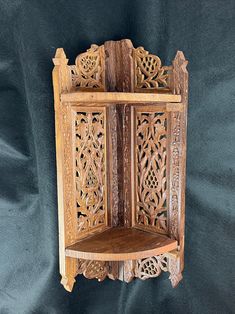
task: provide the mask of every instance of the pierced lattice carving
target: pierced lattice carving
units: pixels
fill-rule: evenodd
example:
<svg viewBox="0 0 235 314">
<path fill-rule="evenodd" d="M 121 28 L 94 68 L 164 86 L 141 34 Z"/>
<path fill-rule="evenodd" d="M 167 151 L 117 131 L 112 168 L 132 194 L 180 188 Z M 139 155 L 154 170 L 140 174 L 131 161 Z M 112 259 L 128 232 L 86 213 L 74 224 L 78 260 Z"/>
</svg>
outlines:
<svg viewBox="0 0 235 314">
<path fill-rule="evenodd" d="M 161 232 L 166 233 L 167 231 L 166 216 L 167 207 L 166 209 L 166 191 L 167 187 L 166 176 L 166 152 L 167 130 L 167 117 L 165 113 L 147 112 L 136 112 L 137 127 L 136 134 L 137 138 L 136 149 L 137 171 L 137 201 L 136 222 L 140 225 L 150 226 Z"/>
<path fill-rule="evenodd" d="M 78 55 L 75 61 L 75 65 L 70 66 L 72 81 L 72 85 L 76 88 L 96 88 L 104 90 L 104 69 L 103 46 L 91 45 L 91 48 L 84 53 Z"/>
<path fill-rule="evenodd" d="M 76 171 L 76 197 L 78 217 L 78 232 L 88 231 L 91 229 L 101 226 L 105 224 L 106 195 L 105 174 L 105 111 L 85 112 L 80 111 L 75 113 L 75 147 L 76 165 L 75 163 Z"/>
<path fill-rule="evenodd" d="M 167 259 L 167 258 L 165 254 L 155 256 L 140 260 L 137 261 L 135 271 L 135 276 L 143 280 L 145 280 L 151 278 L 158 277 L 161 273 L 162 271 L 166 272 L 168 269 L 167 264 L 168 266 Z"/>
<path fill-rule="evenodd" d="M 142 47 L 137 47 L 139 48 L 134 49 L 135 74 L 135 89 L 142 88 L 169 88 L 169 74 L 172 69 L 172 66 L 162 66 L 161 61 L 159 57 L 151 54 Z"/>
<path fill-rule="evenodd" d="M 98 281 L 102 281 L 107 277 L 109 268 L 108 265 L 108 263 L 104 261 L 100 261 L 86 260 L 79 259 L 78 262 L 78 267 L 77 274 L 83 274 L 84 276 L 85 277 L 89 279 L 98 279 Z"/>
</svg>

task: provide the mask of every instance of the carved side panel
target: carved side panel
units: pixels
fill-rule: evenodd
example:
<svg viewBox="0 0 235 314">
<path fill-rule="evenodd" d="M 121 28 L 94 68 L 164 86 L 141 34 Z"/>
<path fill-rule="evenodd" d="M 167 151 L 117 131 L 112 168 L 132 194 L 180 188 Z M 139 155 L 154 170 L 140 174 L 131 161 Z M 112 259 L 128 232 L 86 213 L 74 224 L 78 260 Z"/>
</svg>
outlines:
<svg viewBox="0 0 235 314">
<path fill-rule="evenodd" d="M 152 111 L 142 108 L 137 110 L 135 116 L 136 129 L 136 142 L 135 146 L 136 156 L 135 155 L 136 163 L 134 173 L 137 173 L 136 184 L 136 201 L 135 224 L 161 233 L 167 233 L 167 149 L 167 113 Z"/>
<path fill-rule="evenodd" d="M 169 85 L 170 85 L 169 81 L 170 75 L 172 68 L 171 66 L 162 66 L 161 61 L 159 57 L 151 54 L 142 47 L 139 47 L 134 50 L 135 75 L 135 90 L 144 89 L 159 89 L 164 88 L 169 89 Z"/>
<path fill-rule="evenodd" d="M 180 129 L 181 121 L 181 112 L 173 112 L 171 115 L 171 138 L 170 151 L 171 155 L 170 172 L 171 177 L 170 182 L 170 202 L 169 206 L 170 216 L 170 222 L 169 220 L 170 229 L 169 227 L 170 236 L 178 240 L 179 225 L 178 224 L 178 217 L 180 209 L 180 170 L 181 140 L 181 127 Z"/>
<path fill-rule="evenodd" d="M 132 206 L 131 197 L 131 187 L 133 183 L 131 180 L 131 107 L 127 105 L 128 106 L 124 106 L 123 115 L 124 113 L 123 122 L 123 170 L 124 168 L 123 175 L 123 195 L 124 203 L 123 201 L 124 211 L 124 226 L 129 227 L 131 226 L 131 210 Z"/>
<path fill-rule="evenodd" d="M 64 286 L 66 290 L 71 291 L 73 287 L 75 280 L 77 265 L 77 260 L 65 256 L 65 246 L 73 243 L 76 238 L 76 209 L 73 203 L 74 188 L 72 186 L 73 167 L 72 160 L 72 144 L 71 131 L 72 127 L 71 120 L 71 111 L 69 107 L 60 102 L 60 93 L 71 91 L 71 82 L 70 71 L 67 65 L 68 61 L 64 52 L 60 47 L 56 52 L 55 58 L 53 60 L 55 66 L 53 70 L 53 80 L 55 112 L 56 142 L 57 172 L 58 207 L 59 229 L 59 246 L 60 268 L 60 273 L 62 277 L 61 282 Z"/>
<path fill-rule="evenodd" d="M 102 227 L 106 226 L 107 216 L 107 207 L 106 200 L 107 196 L 106 177 L 106 119 L 105 108 L 88 108 L 77 107 L 74 111 L 74 139 L 73 152 L 75 156 L 75 169 L 76 195 L 75 195 L 77 211 L 77 227 L 78 237 L 82 237 L 83 235 Z"/>
<path fill-rule="evenodd" d="M 104 64 L 104 46 L 91 45 L 91 48 L 84 53 L 78 55 L 75 61 L 75 65 L 70 66 L 72 82 L 73 88 L 85 88 L 83 89 L 91 88 L 95 89 L 104 90 L 105 79 Z"/>
<path fill-rule="evenodd" d="M 71 106 L 63 104 L 61 107 L 62 129 L 63 139 L 63 172 L 64 206 L 64 210 L 65 232 L 65 246 L 71 245 L 76 239 L 76 210 L 74 202 L 74 196 L 73 173 L 73 160 L 72 141 L 73 143 L 72 134 L 72 127 Z"/>
</svg>

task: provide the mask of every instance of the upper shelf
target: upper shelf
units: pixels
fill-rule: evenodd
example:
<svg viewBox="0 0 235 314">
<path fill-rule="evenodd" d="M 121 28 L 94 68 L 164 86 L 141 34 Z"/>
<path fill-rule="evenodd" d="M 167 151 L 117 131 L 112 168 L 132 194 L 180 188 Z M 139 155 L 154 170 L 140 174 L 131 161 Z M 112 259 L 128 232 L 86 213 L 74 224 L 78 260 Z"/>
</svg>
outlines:
<svg viewBox="0 0 235 314">
<path fill-rule="evenodd" d="M 90 102 L 107 103 L 153 103 L 166 102 L 181 103 L 181 95 L 179 95 L 168 93 L 141 93 L 119 92 L 72 92 L 68 93 L 61 93 L 61 102 L 85 102 L 92 103 Z"/>
<path fill-rule="evenodd" d="M 115 227 L 117 228 L 111 228 L 103 232 L 81 240 L 74 244 L 66 248 L 66 256 L 77 258 L 92 260 L 114 261 L 135 260 L 158 255 L 171 251 L 177 248 L 177 241 L 166 236 L 147 232 L 133 228 Z"/>
</svg>

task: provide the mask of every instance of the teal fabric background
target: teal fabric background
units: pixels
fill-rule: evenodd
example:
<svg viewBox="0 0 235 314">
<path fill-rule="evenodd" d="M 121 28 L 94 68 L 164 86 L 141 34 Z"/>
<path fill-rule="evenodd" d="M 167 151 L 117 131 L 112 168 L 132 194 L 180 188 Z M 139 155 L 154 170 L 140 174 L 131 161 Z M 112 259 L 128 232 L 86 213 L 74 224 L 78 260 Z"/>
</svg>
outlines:
<svg viewBox="0 0 235 314">
<path fill-rule="evenodd" d="M 139 1 L 49 0 L 44 1 L 0 0 L 0 193 L 0 314 L 57 313 L 119 314 L 140 313 L 191 313 L 220 314 L 235 313 L 234 256 L 235 217 L 234 180 L 235 147 L 234 143 L 235 119 L 235 0 L 176 1 L 144 0 Z M 169 64 L 178 50 L 182 50 L 189 61 L 190 84 L 189 103 L 186 207 L 186 238 L 184 279 L 177 289 L 172 289 L 166 273 L 153 280 L 144 281 L 136 280 L 129 284 L 108 280 L 101 283 L 79 277 L 73 292 L 68 294 L 60 284 L 58 264 L 57 207 L 53 99 L 51 75 L 53 65 L 51 60 L 57 47 L 63 47 L 72 65 L 77 54 L 87 49 L 92 43 L 101 44 L 107 40 L 116 40 L 129 37 L 136 47 L 141 45 L 151 52 L 160 56 L 165 64 Z"/>
</svg>

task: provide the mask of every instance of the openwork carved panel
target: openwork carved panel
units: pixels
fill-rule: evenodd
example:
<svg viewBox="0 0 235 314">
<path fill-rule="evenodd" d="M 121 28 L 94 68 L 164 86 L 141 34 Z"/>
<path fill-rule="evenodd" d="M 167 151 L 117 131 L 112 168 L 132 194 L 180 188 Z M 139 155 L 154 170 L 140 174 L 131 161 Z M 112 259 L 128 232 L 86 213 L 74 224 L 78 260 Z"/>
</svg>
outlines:
<svg viewBox="0 0 235 314">
<path fill-rule="evenodd" d="M 172 69 L 172 66 L 162 66 L 161 61 L 159 57 L 151 54 L 142 47 L 139 47 L 134 50 L 135 75 L 135 89 L 147 88 L 154 89 L 165 88 L 169 88 L 169 79 L 170 75 L 169 74 Z"/>
<path fill-rule="evenodd" d="M 167 212 L 167 168 L 166 156 L 167 154 L 167 114 L 162 112 L 140 112 L 136 111 L 136 154 L 137 186 L 136 196 L 137 200 L 136 209 L 136 224 L 151 227 L 155 230 L 163 233 L 167 233 L 167 220 L 166 216 Z"/>
<path fill-rule="evenodd" d="M 77 213 L 78 217 L 77 224 L 78 232 L 82 233 L 101 226 L 105 225 L 106 221 L 106 171 L 105 158 L 106 143 L 105 111 L 104 109 L 94 108 L 86 109 L 77 107 L 77 109 L 74 115 L 74 134 L 75 136 L 74 143 L 76 181 L 76 195 Z"/>
<path fill-rule="evenodd" d="M 91 48 L 87 50 L 87 52 L 78 55 L 75 61 L 75 65 L 69 67 L 71 71 L 72 85 L 76 88 L 91 88 L 104 90 L 104 69 L 103 46 L 91 45 Z"/>
</svg>

